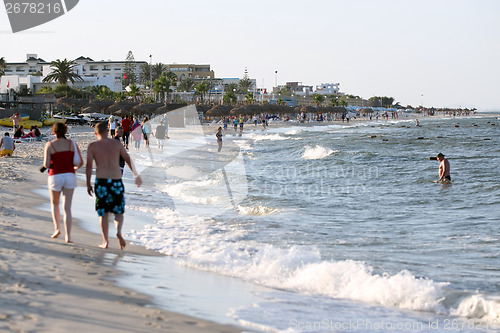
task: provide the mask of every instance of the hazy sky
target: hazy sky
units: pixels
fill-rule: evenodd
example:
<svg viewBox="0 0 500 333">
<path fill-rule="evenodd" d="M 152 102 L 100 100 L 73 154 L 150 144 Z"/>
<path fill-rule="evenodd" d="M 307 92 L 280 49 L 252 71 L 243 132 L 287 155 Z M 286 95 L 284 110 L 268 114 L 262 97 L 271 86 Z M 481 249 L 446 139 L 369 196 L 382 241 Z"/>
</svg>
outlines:
<svg viewBox="0 0 500 333">
<path fill-rule="evenodd" d="M 74 59 L 82 55 L 97 60 L 124 60 L 130 49 L 137 60 L 148 61 L 151 54 L 153 62 L 210 64 L 217 77 L 242 77 L 246 66 L 250 77 L 256 79 L 259 87 L 273 88 L 277 76 L 278 85 L 292 80 L 315 86 L 323 83 L 338 82 L 342 92 L 368 98 L 375 95 L 393 97 L 403 105 L 420 105 L 442 107 L 476 107 L 480 109 L 500 109 L 500 0 L 318 0 L 314 1 L 280 0 L 146 0 L 142 1 L 120 0 L 81 0 L 75 8 L 60 18 L 25 32 L 12 33 L 5 10 L 0 10 L 0 56 L 11 62 L 25 61 L 27 53 L 35 53 L 46 61 L 65 58 Z"/>
</svg>

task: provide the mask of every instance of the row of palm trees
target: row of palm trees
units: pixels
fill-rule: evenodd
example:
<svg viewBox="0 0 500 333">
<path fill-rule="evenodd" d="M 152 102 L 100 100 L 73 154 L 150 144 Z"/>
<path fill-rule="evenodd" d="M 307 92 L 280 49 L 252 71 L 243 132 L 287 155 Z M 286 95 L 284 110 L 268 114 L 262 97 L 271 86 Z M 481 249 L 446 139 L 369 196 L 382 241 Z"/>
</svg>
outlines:
<svg viewBox="0 0 500 333">
<path fill-rule="evenodd" d="M 172 72 L 167 70 L 167 66 L 161 63 L 154 64 L 156 65 L 142 64 L 141 81 L 145 83 L 149 82 L 153 90 L 161 100 L 169 99 L 169 94 L 174 91 L 170 87 L 175 87 L 178 92 L 192 92 L 201 97 L 202 104 L 207 94 L 212 88 L 211 82 L 205 80 L 197 84 L 192 78 L 186 78 L 178 83 L 178 77 Z M 62 60 L 58 59 L 51 62 L 52 72 L 42 80 L 47 83 L 56 82 L 63 86 L 60 90 L 64 91 L 68 81 L 73 84 L 78 81 L 83 81 L 82 77 L 74 71 L 74 67 L 77 65 L 75 61 L 66 59 Z M 251 80 L 245 72 L 244 77 L 240 80 L 239 84 L 231 83 L 226 86 L 223 98 L 224 103 L 229 104 L 233 104 L 237 103 L 239 94 L 243 94 L 246 103 L 250 104 L 254 102 L 254 95 L 249 90 L 252 84 Z M 141 94 L 141 88 L 135 83 L 128 86 L 125 94 L 120 92 L 116 93 L 111 91 L 109 87 L 103 86 L 92 87 L 86 91 L 102 100 L 122 100 L 130 96 L 135 102 Z M 331 95 L 329 104 L 333 106 L 347 106 L 346 100 L 333 95 Z M 326 97 L 316 93 L 313 97 L 314 103 L 319 106 L 324 103 Z M 292 92 L 290 87 L 284 87 L 277 93 L 282 96 L 291 96 Z M 6 66 L 5 58 L 0 58 L 0 76 L 2 75 Z M 48 86 L 39 92 L 54 92 Z M 277 101 L 278 104 L 283 104 L 284 100 L 280 97 Z"/>
</svg>

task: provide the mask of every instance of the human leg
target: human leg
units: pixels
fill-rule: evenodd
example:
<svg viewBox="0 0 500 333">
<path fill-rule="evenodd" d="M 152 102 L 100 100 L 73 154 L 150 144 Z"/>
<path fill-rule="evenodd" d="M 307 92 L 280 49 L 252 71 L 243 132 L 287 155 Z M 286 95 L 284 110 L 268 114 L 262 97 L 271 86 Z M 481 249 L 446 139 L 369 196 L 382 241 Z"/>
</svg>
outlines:
<svg viewBox="0 0 500 333">
<path fill-rule="evenodd" d="M 75 189 L 71 189 L 63 188 L 63 200 L 64 214 L 65 236 L 66 243 L 71 243 L 71 239 L 70 237 L 71 233 L 72 221 L 72 215 L 71 211 L 72 201 L 74 190 Z"/>
<path fill-rule="evenodd" d="M 109 213 L 107 212 L 102 216 L 100 218 L 100 223 L 103 240 L 103 242 L 99 247 L 104 249 L 108 247 L 108 237 L 109 223 L 108 219 L 109 217 Z"/>
<path fill-rule="evenodd" d="M 121 249 L 125 248 L 126 244 L 126 243 L 121 234 L 121 232 L 124 220 L 124 214 L 115 214 L 115 224 L 117 231 L 117 237 L 119 241 L 120 249 Z"/>
<path fill-rule="evenodd" d="M 50 194 L 51 210 L 54 227 L 55 230 L 51 237 L 52 238 L 56 238 L 61 234 L 60 229 L 60 211 L 59 206 L 60 196 L 61 192 L 59 191 L 50 190 Z"/>
</svg>

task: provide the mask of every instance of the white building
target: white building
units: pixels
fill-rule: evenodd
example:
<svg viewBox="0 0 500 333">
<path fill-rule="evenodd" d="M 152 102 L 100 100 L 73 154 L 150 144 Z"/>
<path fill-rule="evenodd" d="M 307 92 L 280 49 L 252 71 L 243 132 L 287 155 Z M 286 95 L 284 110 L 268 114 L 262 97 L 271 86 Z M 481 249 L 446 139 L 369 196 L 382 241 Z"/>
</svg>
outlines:
<svg viewBox="0 0 500 333">
<path fill-rule="evenodd" d="M 323 83 L 320 85 L 318 85 L 317 84 L 315 93 L 317 93 L 323 95 L 327 95 L 338 94 L 340 90 L 339 87 L 340 83 Z"/>
<path fill-rule="evenodd" d="M 24 89 L 29 89 L 34 94 L 45 85 L 56 86 L 58 83 L 42 83 L 43 79 L 52 72 L 50 63 L 40 58 L 35 54 L 28 54 L 26 62 L 14 63 L 6 63 L 5 75 L 0 78 L 0 93 L 6 93 L 10 89 L 17 91 Z M 71 85 L 77 88 L 82 88 L 91 86 L 102 85 L 108 86 L 113 91 L 122 91 L 122 80 L 124 72 L 125 61 L 95 61 L 90 58 L 82 56 L 76 59 L 75 73 L 82 77 L 84 81 L 77 81 Z M 137 61 L 135 64 L 135 72 L 137 76 L 141 74 L 141 66 L 147 62 L 141 61 Z"/>
</svg>

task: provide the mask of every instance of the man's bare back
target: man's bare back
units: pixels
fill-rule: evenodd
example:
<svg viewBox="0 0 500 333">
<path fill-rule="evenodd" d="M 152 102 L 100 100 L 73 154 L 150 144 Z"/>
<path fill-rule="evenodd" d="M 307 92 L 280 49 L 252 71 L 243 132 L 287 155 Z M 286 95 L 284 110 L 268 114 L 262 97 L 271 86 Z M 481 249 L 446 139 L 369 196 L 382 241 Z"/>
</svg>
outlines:
<svg viewBox="0 0 500 333">
<path fill-rule="evenodd" d="M 88 147 L 87 158 L 91 160 L 95 160 L 96 166 L 96 177 L 106 179 L 121 179 L 121 170 L 118 162 L 120 155 L 126 161 L 130 159 L 123 146 L 118 140 L 107 138 L 102 138 L 97 141 L 91 143 Z"/>
</svg>

